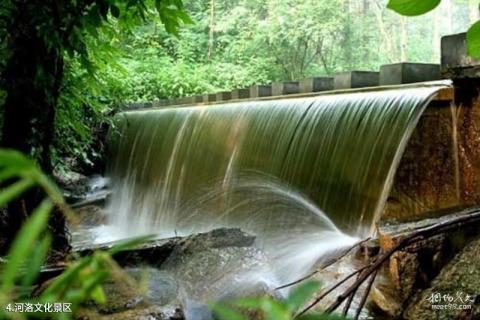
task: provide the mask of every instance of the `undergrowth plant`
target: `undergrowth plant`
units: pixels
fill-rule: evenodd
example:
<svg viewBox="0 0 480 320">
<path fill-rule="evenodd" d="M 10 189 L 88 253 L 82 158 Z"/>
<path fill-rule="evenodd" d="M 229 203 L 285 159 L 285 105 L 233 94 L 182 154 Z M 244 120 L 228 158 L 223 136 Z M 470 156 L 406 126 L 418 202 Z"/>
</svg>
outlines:
<svg viewBox="0 0 480 320">
<path fill-rule="evenodd" d="M 50 319 L 67 320 L 73 318 L 82 303 L 92 300 L 100 305 L 108 302 L 101 285 L 109 276 L 131 281 L 111 257 L 117 253 L 145 241 L 148 237 L 138 238 L 121 243 L 106 251 L 98 251 L 88 256 L 79 258 L 67 266 L 62 274 L 38 285 L 37 281 L 49 251 L 52 237 L 48 232 L 48 217 L 55 205 L 59 207 L 68 217 L 73 218 L 72 213 L 56 186 L 37 166 L 33 161 L 17 151 L 0 149 L 0 183 L 5 186 L 0 191 L 0 208 L 5 206 L 31 188 L 37 186 L 44 190 L 46 197 L 25 222 L 16 237 L 6 257 L 0 259 L 0 319 Z M 229 303 L 217 303 L 212 307 L 219 320 L 245 320 L 251 315 L 261 315 L 261 319 L 270 320 L 328 320 L 343 319 L 337 316 L 311 313 L 295 317 L 299 310 L 319 288 L 318 282 L 309 282 L 298 287 L 284 301 L 269 297 L 247 298 L 236 300 Z"/>
<path fill-rule="evenodd" d="M 145 240 L 145 238 L 132 240 L 115 246 L 110 251 L 99 251 L 70 263 L 61 275 L 48 281 L 39 287 L 35 285 L 49 251 L 52 237 L 47 231 L 48 223 L 48 218 L 54 206 L 59 207 L 66 215 L 71 217 L 71 211 L 54 183 L 38 168 L 34 162 L 22 154 L 16 151 L 0 149 L 0 183 L 7 186 L 0 190 L 0 207 L 4 207 L 32 187 L 39 186 L 45 191 L 46 197 L 26 221 L 18 233 L 6 257 L 0 261 L 0 319 L 71 319 L 80 305 L 87 300 L 92 300 L 102 305 L 107 302 L 101 284 L 109 276 L 125 276 L 120 268 L 111 257 L 114 254 Z"/>
<path fill-rule="evenodd" d="M 310 281 L 298 286 L 292 292 L 285 300 L 281 300 L 268 296 L 249 298 L 242 298 L 232 301 L 213 304 L 212 309 L 219 320 L 245 320 L 250 319 L 275 320 L 339 320 L 346 319 L 340 316 L 321 313 L 317 313 L 299 314 L 301 309 L 313 296 L 320 289 L 320 284 L 315 281 Z"/>
</svg>

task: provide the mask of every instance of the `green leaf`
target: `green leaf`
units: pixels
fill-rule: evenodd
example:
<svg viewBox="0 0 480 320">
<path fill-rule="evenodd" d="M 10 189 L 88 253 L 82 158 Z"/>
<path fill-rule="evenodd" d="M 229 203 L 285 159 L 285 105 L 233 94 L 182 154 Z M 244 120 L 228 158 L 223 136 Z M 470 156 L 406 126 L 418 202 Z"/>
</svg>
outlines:
<svg viewBox="0 0 480 320">
<path fill-rule="evenodd" d="M 253 297 L 251 298 L 241 298 L 234 301 L 233 300 L 233 304 L 239 307 L 251 309 L 261 309 L 263 305 L 266 298 L 262 297 Z"/>
<path fill-rule="evenodd" d="M 30 188 L 35 184 L 33 180 L 25 178 L 5 188 L 0 190 L 0 207 L 1 207 L 7 204 L 7 203 L 21 195 L 24 192 Z"/>
<path fill-rule="evenodd" d="M 136 237 L 131 239 L 123 240 L 116 244 L 111 248 L 107 251 L 110 255 L 114 255 L 122 251 L 128 250 L 142 244 L 143 243 L 151 239 L 153 239 L 153 235 L 146 235 L 148 236 L 144 236 Z"/>
<path fill-rule="evenodd" d="M 306 303 L 319 288 L 320 284 L 314 281 L 310 281 L 297 287 L 289 296 L 287 300 L 287 304 L 289 308 L 292 312 L 296 311 Z"/>
<path fill-rule="evenodd" d="M 467 50 L 469 55 L 474 58 L 479 59 L 480 59 L 480 21 L 478 21 L 472 25 L 469 29 L 466 36 L 467 40 Z"/>
<path fill-rule="evenodd" d="M 15 150 L 5 149 L 0 149 L 0 167 L 8 167 L 15 168 L 18 170 L 25 170 L 30 168 L 35 167 L 34 162 L 21 153 Z"/>
<path fill-rule="evenodd" d="M 441 0 L 389 0 L 387 7 L 402 15 L 409 16 L 415 16 L 424 14 L 434 9 L 440 4 Z"/>
<path fill-rule="evenodd" d="M 246 319 L 242 314 L 230 307 L 224 304 L 219 303 L 212 305 L 212 309 L 216 316 L 217 316 L 219 320 L 246 320 Z"/>
<path fill-rule="evenodd" d="M 24 276 L 22 280 L 22 285 L 25 289 L 33 284 L 41 270 L 42 265 L 50 247 L 51 243 L 51 238 L 48 234 L 41 239 L 41 240 L 38 246 L 35 247 L 32 254 L 29 258 L 29 262 Z"/>
<path fill-rule="evenodd" d="M 12 288 L 18 275 L 18 271 L 23 265 L 27 261 L 31 258 L 31 253 L 40 235 L 46 228 L 48 220 L 48 217 L 54 205 L 48 200 L 44 200 L 34 212 L 30 218 L 23 225 L 15 239 L 9 251 L 8 262 L 0 278 L 2 281 L 1 292 L 9 292 Z"/>
<path fill-rule="evenodd" d="M 189 24 L 194 24 L 194 22 L 188 14 L 183 11 L 177 11 L 177 14 L 179 18 L 184 22 L 182 23 Z"/>
<path fill-rule="evenodd" d="M 292 316 L 287 307 L 279 301 L 272 299 L 264 299 L 263 301 L 262 310 L 264 311 L 265 319 L 268 320 L 289 320 L 293 317 Z"/>
<path fill-rule="evenodd" d="M 90 264 L 92 260 L 91 256 L 81 259 L 71 266 L 69 267 L 59 276 L 51 283 L 43 293 L 42 296 L 45 300 L 50 300 L 45 298 L 51 295 L 55 295 L 55 293 L 61 291 L 61 289 L 67 287 L 77 276 L 84 268 Z"/>
<path fill-rule="evenodd" d="M 103 289 L 100 285 L 98 285 L 92 290 L 91 295 L 92 299 L 98 303 L 101 304 L 105 304 L 107 301 L 107 299 Z"/>
</svg>

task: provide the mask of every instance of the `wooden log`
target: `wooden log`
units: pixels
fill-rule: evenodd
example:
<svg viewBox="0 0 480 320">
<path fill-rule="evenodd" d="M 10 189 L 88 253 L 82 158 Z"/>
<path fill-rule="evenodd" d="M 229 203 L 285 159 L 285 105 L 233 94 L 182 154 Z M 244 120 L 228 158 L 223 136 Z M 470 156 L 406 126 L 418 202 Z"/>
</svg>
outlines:
<svg viewBox="0 0 480 320">
<path fill-rule="evenodd" d="M 370 279 L 369 283 L 367 286 L 367 291 L 364 295 L 359 306 L 362 307 L 366 300 L 370 288 L 380 267 L 396 252 L 414 243 L 468 225 L 476 224 L 480 224 L 480 208 L 470 208 L 449 217 L 444 217 L 439 221 L 430 225 L 424 226 L 420 228 L 411 230 L 406 230 L 397 234 L 396 239 L 389 248 L 375 257 L 370 264 L 368 264 L 355 271 L 345 278 L 335 284 L 328 290 L 301 311 L 296 317 L 304 314 L 315 306 L 336 288 L 355 275 L 359 274 L 357 280 L 341 293 L 337 298 L 324 312 L 331 313 L 337 309 L 346 299 L 350 299 L 351 295 L 355 293 L 365 280 Z M 360 313 L 357 309 L 357 315 Z"/>
</svg>

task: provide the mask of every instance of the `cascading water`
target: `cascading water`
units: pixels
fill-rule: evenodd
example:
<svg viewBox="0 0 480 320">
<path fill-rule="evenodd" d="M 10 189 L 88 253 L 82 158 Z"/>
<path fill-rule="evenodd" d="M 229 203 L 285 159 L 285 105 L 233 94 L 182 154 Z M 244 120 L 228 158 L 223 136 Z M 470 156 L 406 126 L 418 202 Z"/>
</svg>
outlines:
<svg viewBox="0 0 480 320">
<path fill-rule="evenodd" d="M 109 207 L 109 235 L 115 239 L 150 233 L 166 236 L 188 234 L 224 226 L 241 228 L 257 235 L 257 244 L 263 248 L 271 260 L 279 284 L 293 280 L 306 272 L 324 255 L 330 251 L 353 243 L 358 238 L 372 232 L 375 223 L 383 208 L 398 163 L 407 141 L 425 107 L 436 92 L 448 86 L 444 81 L 413 87 L 406 87 L 377 91 L 354 92 L 284 100 L 239 102 L 219 105 L 143 110 L 122 113 L 116 117 L 118 127 L 111 139 L 114 157 L 110 167 L 113 191 Z"/>
</svg>

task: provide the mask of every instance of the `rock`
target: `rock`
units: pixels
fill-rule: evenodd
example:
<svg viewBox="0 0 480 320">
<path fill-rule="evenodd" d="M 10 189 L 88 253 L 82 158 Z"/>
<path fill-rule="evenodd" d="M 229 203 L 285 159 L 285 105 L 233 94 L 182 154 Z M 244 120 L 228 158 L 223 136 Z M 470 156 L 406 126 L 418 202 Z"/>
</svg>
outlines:
<svg viewBox="0 0 480 320">
<path fill-rule="evenodd" d="M 480 285 L 480 278 L 479 274 L 480 266 L 480 238 L 477 238 L 465 247 L 440 273 L 432 282 L 430 288 L 419 293 L 415 296 L 404 312 L 404 319 L 426 320 L 431 319 L 477 319 L 480 313 L 480 302 L 478 297 Z M 463 310 L 455 309 L 453 305 L 459 306 L 460 305 L 465 306 Z"/>
<path fill-rule="evenodd" d="M 381 270 L 382 281 L 375 284 L 375 288 L 372 292 L 372 300 L 376 308 L 392 317 L 399 317 L 417 293 L 428 288 L 440 272 L 453 258 L 455 254 L 461 251 L 472 237 L 473 232 L 470 226 L 466 226 L 458 230 L 454 230 L 419 241 L 393 254 Z M 410 235 L 416 230 L 447 221 L 457 214 L 433 219 L 424 219 L 420 221 L 383 226 L 379 227 L 379 248 L 384 252 L 395 246 L 401 239 Z"/>
<path fill-rule="evenodd" d="M 253 245 L 255 237 L 244 232 L 237 228 L 220 228 L 208 232 L 195 234 L 184 237 L 176 237 L 164 239 L 154 239 L 143 243 L 135 247 L 123 251 L 115 255 L 115 260 L 123 266 L 138 266 L 139 264 L 159 267 L 171 256 L 173 252 L 181 250 L 198 252 L 212 248 L 245 247 L 249 247 Z M 84 256 L 90 254 L 95 250 L 107 250 L 113 247 L 117 242 L 115 241 L 110 243 L 98 244 L 91 243 L 87 246 L 78 246 L 76 251 L 79 255 Z"/>
<path fill-rule="evenodd" d="M 184 320 L 185 317 L 181 309 L 169 306 L 160 307 L 156 306 L 152 306 L 147 308 L 139 309 L 134 309 L 116 313 L 112 314 L 104 315 L 94 311 L 90 310 L 80 310 L 74 319 L 83 320 L 152 320 Z"/>
<path fill-rule="evenodd" d="M 92 302 L 88 303 L 80 312 L 82 319 L 149 319 L 170 320 L 184 319 L 182 308 L 178 299 L 179 295 L 179 289 L 176 279 L 169 273 L 153 268 L 125 268 L 125 277 L 129 277 L 130 281 L 126 281 L 124 277 L 109 279 L 102 285 L 107 299 L 107 304 L 101 305 Z"/>
<path fill-rule="evenodd" d="M 100 225 L 105 223 L 107 216 L 105 211 L 103 207 L 97 205 L 93 205 L 89 205 L 83 206 L 75 210 L 78 220 L 77 222 L 81 225 L 87 227 L 92 227 Z"/>
<path fill-rule="evenodd" d="M 370 293 L 370 298 L 375 306 L 388 316 L 392 318 L 397 318 L 402 312 L 402 304 L 397 300 L 395 298 L 392 294 L 392 292 L 388 290 L 388 287 L 383 287 L 377 283 L 372 289 Z"/>
<path fill-rule="evenodd" d="M 177 280 L 181 289 L 183 306 L 185 314 L 188 319 L 211 319 L 208 302 L 226 299 L 231 299 L 242 296 L 267 294 L 273 291 L 268 278 L 272 273 L 267 262 L 267 258 L 262 251 L 252 246 L 252 242 L 238 229 L 219 229 L 205 234 L 194 236 L 191 241 L 187 241 L 182 245 L 175 248 L 167 260 L 161 265 L 161 269 L 172 273 Z"/>
<path fill-rule="evenodd" d="M 273 290 L 269 277 L 272 273 L 264 253 L 253 246 L 255 238 L 238 229 L 221 228 L 209 232 L 197 234 L 183 238 L 179 237 L 166 240 L 149 242 L 131 250 L 130 254 L 116 259 L 126 267 L 127 274 L 137 282 L 143 290 L 128 285 L 125 281 L 113 279 L 103 284 L 108 303 L 104 306 L 92 303 L 82 310 L 83 319 L 184 319 L 184 313 L 189 320 L 208 319 L 212 317 L 208 304 L 213 301 L 255 294 L 267 294 Z M 137 266 L 146 264 L 151 266 L 142 268 Z"/>
<path fill-rule="evenodd" d="M 64 191 L 64 196 L 68 202 L 73 202 L 78 201 L 83 199 L 85 194 L 89 191 L 89 178 L 77 172 L 71 171 L 62 172 L 58 170 L 54 170 L 53 175 L 55 180 Z"/>
</svg>

